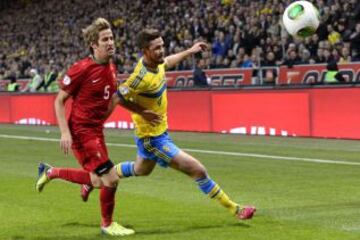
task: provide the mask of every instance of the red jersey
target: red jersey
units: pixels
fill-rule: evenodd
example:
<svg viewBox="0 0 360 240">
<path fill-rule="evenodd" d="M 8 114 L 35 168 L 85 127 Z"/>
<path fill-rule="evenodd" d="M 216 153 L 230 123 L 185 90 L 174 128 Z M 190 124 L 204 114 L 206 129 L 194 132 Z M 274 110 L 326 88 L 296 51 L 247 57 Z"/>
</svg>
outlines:
<svg viewBox="0 0 360 240">
<path fill-rule="evenodd" d="M 78 131 L 82 132 L 87 130 L 91 130 L 97 132 L 101 129 L 101 133 L 105 119 L 105 114 L 107 111 L 112 96 L 116 89 L 116 69 L 113 63 L 101 64 L 96 63 L 90 56 L 77 62 L 70 67 L 61 82 L 61 89 L 65 91 L 72 96 L 73 101 L 72 108 L 69 120 L 69 126 L 74 137 Z"/>
</svg>

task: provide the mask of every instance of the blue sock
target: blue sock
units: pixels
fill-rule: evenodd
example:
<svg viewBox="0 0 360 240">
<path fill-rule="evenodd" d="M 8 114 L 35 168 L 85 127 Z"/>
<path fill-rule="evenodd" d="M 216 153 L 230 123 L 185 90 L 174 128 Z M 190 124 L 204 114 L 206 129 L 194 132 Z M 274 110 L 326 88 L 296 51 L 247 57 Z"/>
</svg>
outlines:
<svg viewBox="0 0 360 240">
<path fill-rule="evenodd" d="M 216 185 L 216 183 L 211 179 L 207 176 L 203 178 L 196 179 L 196 183 L 197 183 L 201 191 L 206 194 L 209 194 L 213 189 Z"/>
<path fill-rule="evenodd" d="M 128 162 L 123 162 L 116 165 L 116 169 L 119 176 L 120 177 L 127 177 L 136 176 L 134 169 L 134 162 L 126 161 Z"/>
<path fill-rule="evenodd" d="M 221 189 L 219 185 L 207 176 L 206 177 L 197 179 L 196 181 L 200 189 L 212 199 L 216 199 L 219 203 L 221 205 L 228 209 L 234 216 L 238 213 L 238 208 L 239 208 L 238 204 L 232 201 L 225 192 Z"/>
</svg>

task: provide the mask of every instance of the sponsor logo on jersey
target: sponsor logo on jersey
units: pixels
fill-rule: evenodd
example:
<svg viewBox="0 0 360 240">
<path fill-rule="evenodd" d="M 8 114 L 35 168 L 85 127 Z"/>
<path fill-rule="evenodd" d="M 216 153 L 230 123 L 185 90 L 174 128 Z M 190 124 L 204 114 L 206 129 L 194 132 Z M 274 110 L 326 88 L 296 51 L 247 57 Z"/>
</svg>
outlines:
<svg viewBox="0 0 360 240">
<path fill-rule="evenodd" d="M 71 78 L 67 75 L 65 75 L 63 79 L 63 84 L 65 85 L 69 85 L 71 82 Z"/>
<path fill-rule="evenodd" d="M 122 96 L 123 95 L 127 95 L 129 92 L 129 88 L 126 86 L 121 86 L 120 85 L 119 90 Z"/>
</svg>

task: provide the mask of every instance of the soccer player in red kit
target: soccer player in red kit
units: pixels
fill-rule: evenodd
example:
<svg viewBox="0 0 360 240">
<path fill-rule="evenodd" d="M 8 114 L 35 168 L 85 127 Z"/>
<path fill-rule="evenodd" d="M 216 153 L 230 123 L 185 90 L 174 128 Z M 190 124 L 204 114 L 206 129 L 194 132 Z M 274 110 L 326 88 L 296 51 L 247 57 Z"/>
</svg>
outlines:
<svg viewBox="0 0 360 240">
<path fill-rule="evenodd" d="M 73 64 L 68 70 L 61 82 L 61 89 L 58 94 L 55 101 L 55 110 L 61 134 L 60 146 L 63 152 L 67 155 L 71 148 L 76 158 L 83 169 L 65 168 L 61 168 L 53 167 L 42 162 L 39 167 L 39 176 L 36 184 L 36 188 L 40 193 L 49 181 L 58 178 L 75 183 L 82 184 L 92 187 L 100 188 L 101 222 L 101 229 L 103 233 L 115 236 L 120 236 L 133 234 L 134 230 L 125 228 L 112 220 L 115 202 L 115 194 L 119 178 L 113 163 L 109 158 L 103 135 L 103 125 L 106 119 L 110 100 L 116 89 L 116 68 L 111 62 L 111 58 L 115 52 L 115 48 L 112 30 L 108 21 L 102 18 L 98 18 L 93 23 L 83 30 L 83 36 L 87 45 L 90 49 L 91 55 Z M 65 112 L 65 103 L 71 96 L 73 100 L 72 107 L 69 119 L 66 121 Z"/>
</svg>

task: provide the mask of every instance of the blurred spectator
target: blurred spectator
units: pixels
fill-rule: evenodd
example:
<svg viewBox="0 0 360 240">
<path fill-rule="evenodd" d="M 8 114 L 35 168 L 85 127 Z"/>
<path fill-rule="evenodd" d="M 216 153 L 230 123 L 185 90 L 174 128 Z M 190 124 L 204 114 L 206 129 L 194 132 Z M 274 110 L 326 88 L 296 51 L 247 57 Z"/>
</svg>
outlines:
<svg viewBox="0 0 360 240">
<path fill-rule="evenodd" d="M 50 92 L 58 92 L 59 90 L 58 82 L 56 81 L 58 77 L 58 71 L 54 65 L 49 65 L 51 66 L 48 66 L 44 75 L 43 87 L 45 91 Z"/>
<path fill-rule="evenodd" d="M 32 78 L 27 85 L 22 91 L 23 92 L 35 92 L 39 90 L 41 86 L 42 82 L 43 84 L 43 79 L 40 74 L 39 74 L 37 69 L 34 68 L 30 70 L 30 75 Z"/>
<path fill-rule="evenodd" d="M 337 48 L 333 48 L 332 52 L 331 53 L 333 60 L 333 61 L 338 62 L 339 61 L 341 56 L 340 55 L 339 50 L 338 52 Z"/>
<path fill-rule="evenodd" d="M 324 49 L 322 48 L 318 48 L 317 51 L 317 53 L 315 57 L 315 62 L 318 63 L 323 63 L 325 62 L 324 53 Z"/>
<path fill-rule="evenodd" d="M 301 56 L 301 64 L 315 64 L 315 60 L 313 59 L 311 59 L 311 54 L 309 50 L 305 49 L 303 49 L 300 56 Z"/>
<path fill-rule="evenodd" d="M 345 78 L 339 72 L 339 70 L 336 61 L 332 61 L 327 64 L 327 71 L 325 75 L 324 82 L 325 83 L 330 83 L 346 82 Z"/>
<path fill-rule="evenodd" d="M 353 57 L 356 61 L 360 61 L 360 21 L 358 24 L 357 22 L 354 33 L 351 34 L 350 39 L 351 44 L 351 48 L 353 52 L 352 58 Z"/>
<path fill-rule="evenodd" d="M 327 63 L 334 61 L 334 59 L 329 49 L 324 49 L 323 54 L 324 58 L 324 62 Z"/>
<path fill-rule="evenodd" d="M 111 20 L 118 50 L 115 62 L 120 73 L 131 72 L 139 56 L 139 50 L 136 46 L 136 35 L 143 27 L 154 27 L 162 29 L 162 34 L 166 43 L 166 53 L 171 54 L 182 50 L 191 45 L 200 38 L 207 40 L 212 47 L 213 54 L 209 59 L 211 68 L 217 68 L 238 66 L 247 61 L 254 49 L 261 48 L 264 53 L 274 52 L 276 62 L 284 61 L 289 52 L 295 50 L 302 60 L 304 51 L 299 46 L 304 45 L 310 52 L 310 58 L 318 62 L 328 61 L 322 59 L 324 50 L 317 50 L 321 48 L 330 50 L 330 59 L 337 56 L 332 56 L 333 50 L 339 43 L 343 48 L 346 44 L 351 43 L 350 51 L 351 61 L 360 61 L 360 0 L 322 0 L 312 1 L 319 9 L 321 17 L 321 24 L 316 34 L 305 40 L 294 39 L 281 29 L 281 17 L 285 7 L 291 2 L 287 0 L 231 0 L 213 1 L 191 0 L 147 1 L 141 0 L 125 1 L 121 0 L 93 1 L 73 0 L 69 1 L 43 0 L 31 1 L 11 0 L 0 11 L 1 30 L 0 50 L 0 78 L 6 78 L 14 73 L 19 78 L 27 77 L 30 69 L 36 67 L 40 72 L 44 72 L 51 59 L 56 59 L 52 65 L 61 70 L 76 60 L 90 53 L 82 50 L 81 28 L 87 25 L 90 21 L 98 16 L 105 16 Z M 191 58 L 179 65 L 175 70 L 193 69 Z M 260 61 L 265 61 L 266 54 L 259 55 Z M 319 45 L 326 39 L 331 43 Z M 240 50 L 245 52 L 239 56 Z"/>
<path fill-rule="evenodd" d="M 341 42 L 341 35 L 336 31 L 335 30 L 331 24 L 330 23 L 327 27 L 327 31 L 329 32 L 328 38 L 328 42 L 329 41 L 331 45 L 334 45 Z"/>
<path fill-rule="evenodd" d="M 343 47 L 341 52 L 341 56 L 339 60 L 340 65 L 341 64 L 345 64 L 351 62 L 351 59 L 350 52 L 349 48 L 345 47 Z"/>
<path fill-rule="evenodd" d="M 250 59 L 248 55 L 245 55 L 243 61 L 243 62 L 241 66 L 243 68 L 252 68 L 256 66 L 256 55 L 253 54 L 253 56 L 252 54 Z"/>
<path fill-rule="evenodd" d="M 229 47 L 227 43 L 225 41 L 225 37 L 223 32 L 221 31 L 220 31 L 215 35 L 217 35 L 215 41 L 212 46 L 212 53 L 216 56 L 220 56 L 224 57 L 226 54 Z"/>
<path fill-rule="evenodd" d="M 203 70 L 206 66 L 205 65 L 205 60 L 203 59 L 199 59 L 197 62 L 195 69 L 193 73 L 194 86 L 199 87 L 205 87 L 209 85 L 208 81 L 210 81 L 206 75 L 205 71 Z"/>
<path fill-rule="evenodd" d="M 266 56 L 266 58 L 263 64 L 261 65 L 265 67 L 266 68 L 262 70 L 263 78 L 263 83 L 268 84 L 274 84 L 276 80 L 277 76 L 277 72 L 276 68 L 270 68 L 277 66 L 275 58 L 275 54 L 272 52 L 268 52 Z"/>
<path fill-rule="evenodd" d="M 11 92 L 15 92 L 19 91 L 20 86 L 17 82 L 17 80 L 15 76 L 14 75 L 9 77 L 10 81 L 10 83 L 8 83 L 7 87 L 7 91 Z"/>
<path fill-rule="evenodd" d="M 288 66 L 290 68 L 294 66 L 294 65 L 298 65 L 301 64 L 301 60 L 297 54 L 298 53 L 294 50 L 292 50 L 288 53 L 288 57 L 283 64 Z"/>
</svg>

